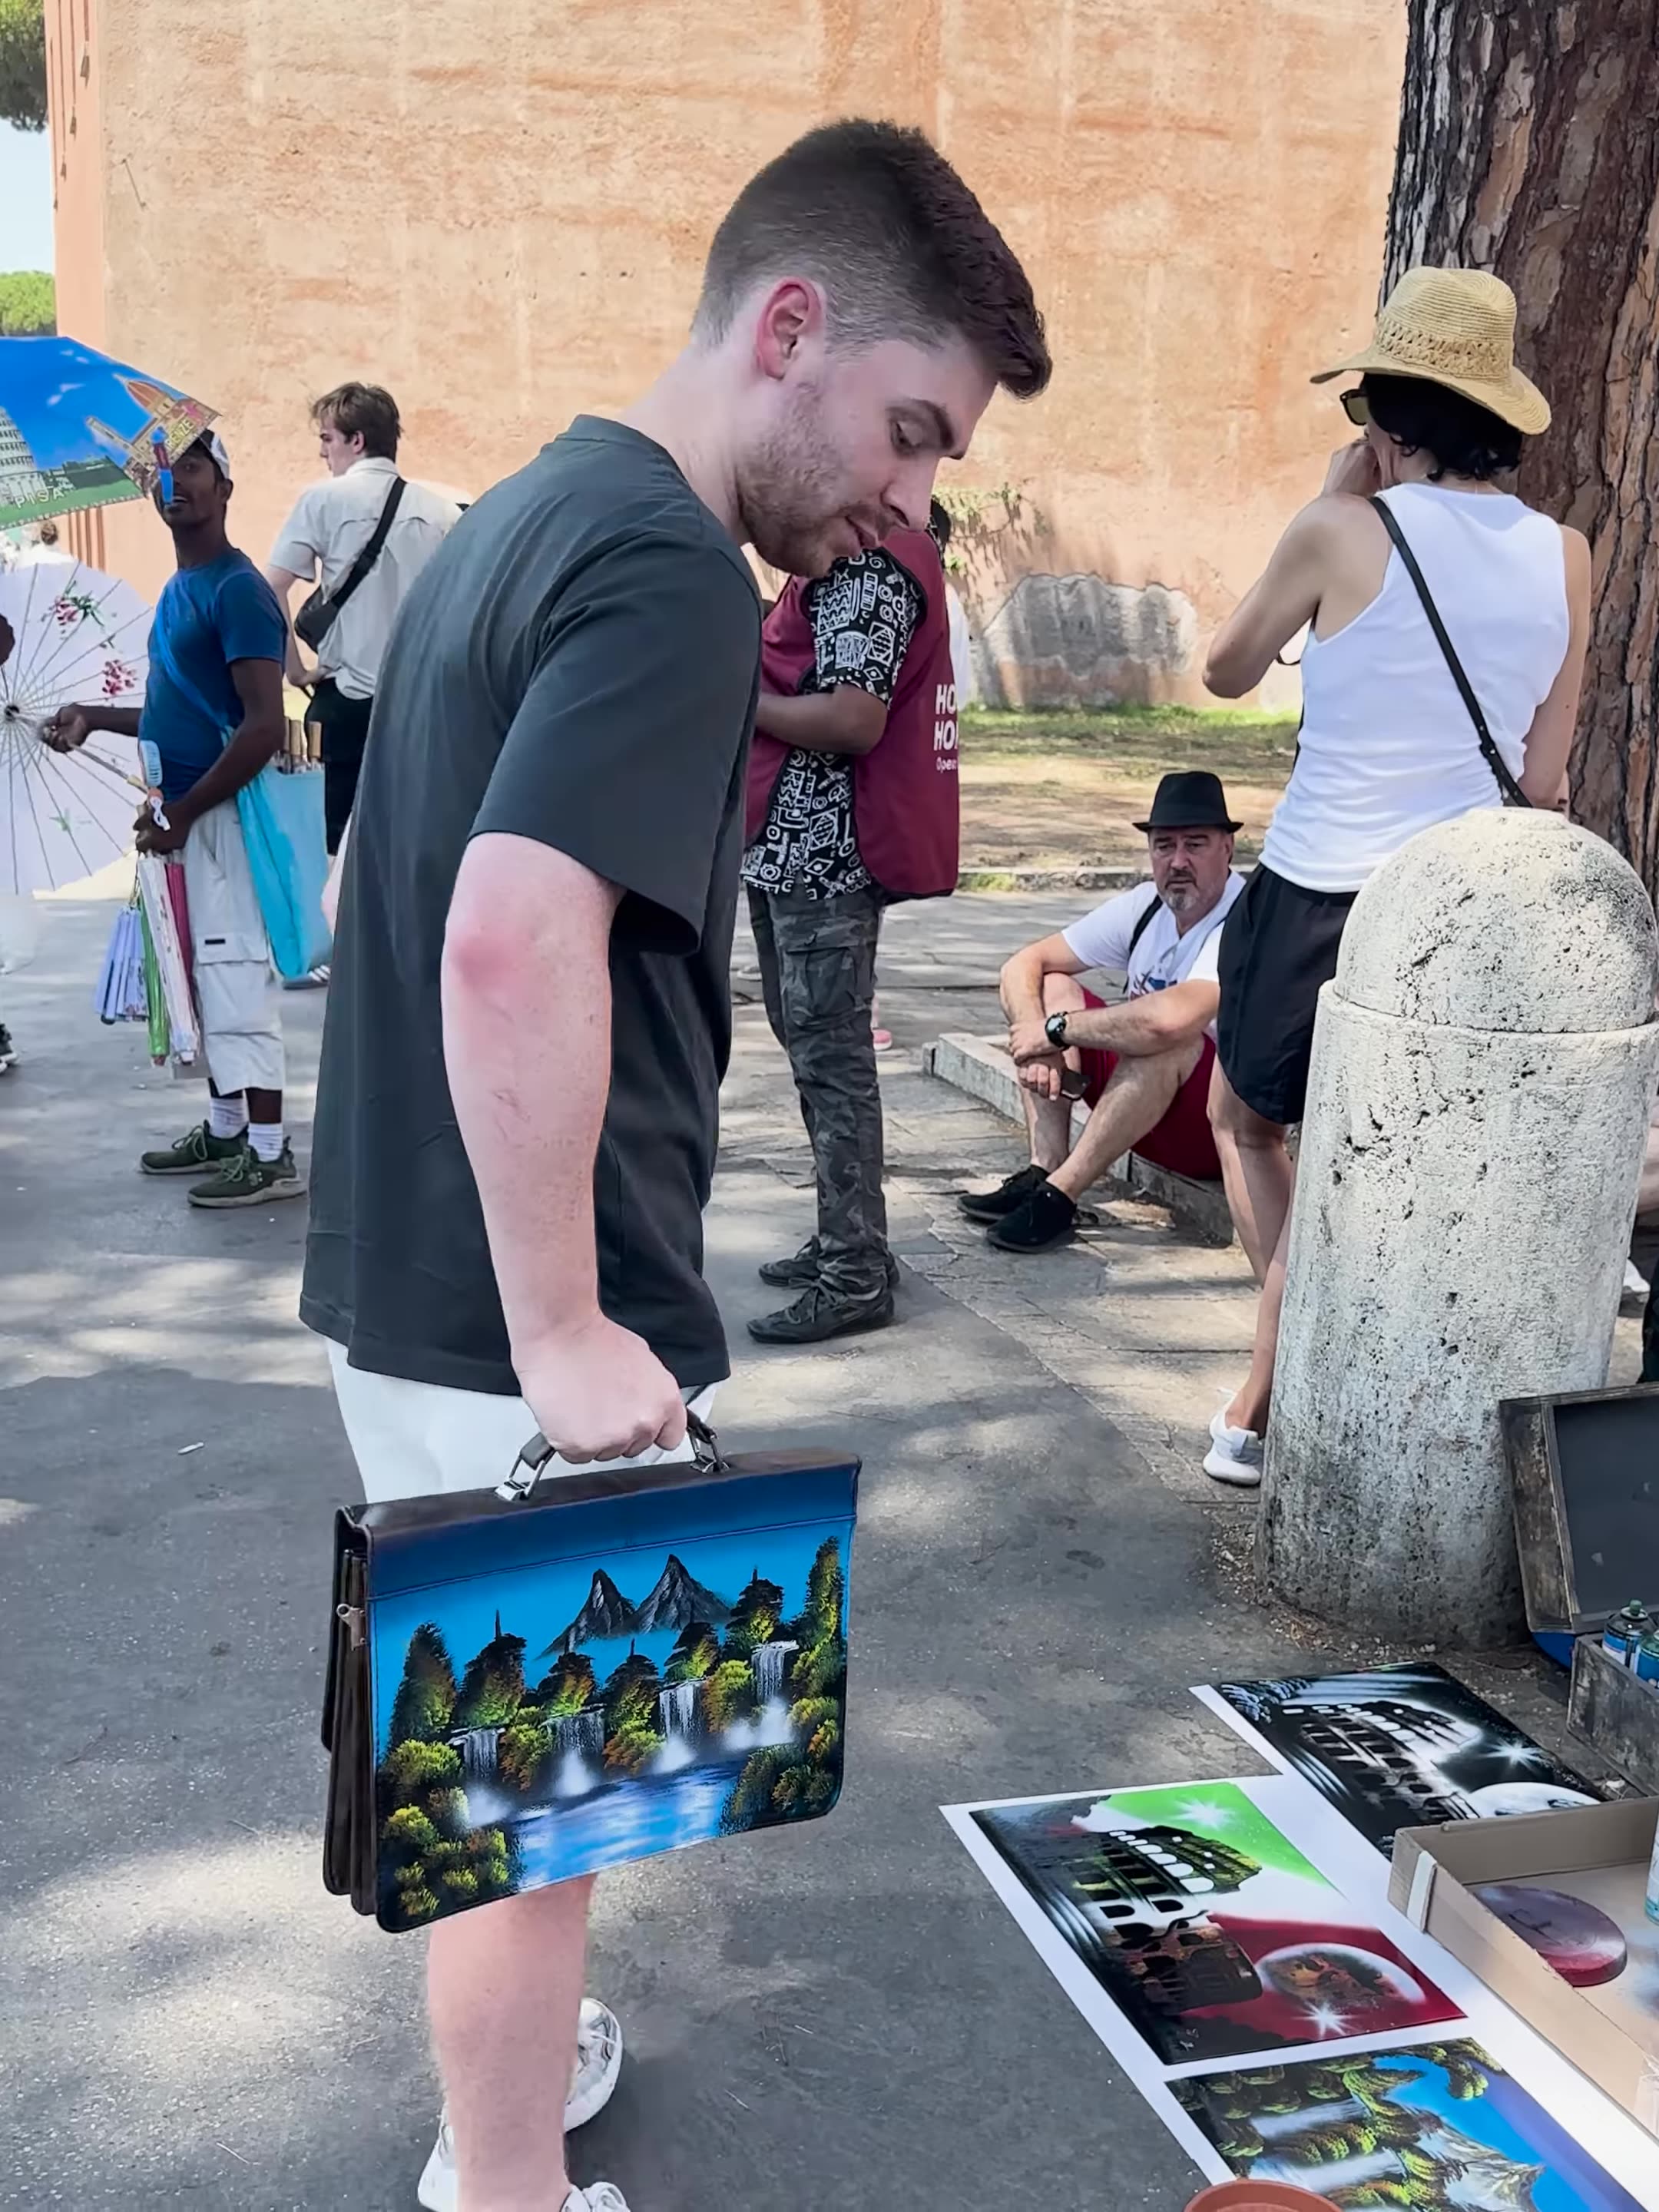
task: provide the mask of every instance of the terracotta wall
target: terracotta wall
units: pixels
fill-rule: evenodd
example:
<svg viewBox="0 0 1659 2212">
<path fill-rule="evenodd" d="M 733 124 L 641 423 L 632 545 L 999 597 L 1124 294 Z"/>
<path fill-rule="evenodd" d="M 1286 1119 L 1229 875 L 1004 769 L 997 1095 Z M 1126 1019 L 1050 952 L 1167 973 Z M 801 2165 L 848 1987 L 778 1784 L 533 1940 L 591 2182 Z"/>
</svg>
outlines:
<svg viewBox="0 0 1659 2212">
<path fill-rule="evenodd" d="M 957 483 L 990 493 L 965 532 L 969 602 L 987 674 L 1012 697 L 1196 697 L 1201 640 L 1253 575 L 1287 514 L 1314 490 L 1343 424 L 1304 377 L 1363 331 L 1376 295 L 1404 33 L 1396 0 L 792 0 L 732 10 L 707 0 L 523 0 L 512 10 L 441 0 L 375 0 L 347 15 L 323 0 L 47 0 L 55 49 L 90 5 L 76 135 L 66 143 L 59 100 L 58 270 L 65 325 L 220 405 L 236 468 L 239 539 L 261 558 L 294 492 L 314 466 L 306 400 L 349 374 L 388 383 L 404 407 L 410 470 L 471 493 L 515 465 L 578 409 L 622 405 L 682 339 L 711 226 L 750 170 L 814 119 L 861 110 L 921 123 L 955 159 L 1027 261 L 1048 315 L 1058 368 L 1048 397 L 1026 409 L 999 398 Z M 109 517 L 110 559 L 149 586 L 165 571 L 167 546 L 141 510 Z"/>
</svg>

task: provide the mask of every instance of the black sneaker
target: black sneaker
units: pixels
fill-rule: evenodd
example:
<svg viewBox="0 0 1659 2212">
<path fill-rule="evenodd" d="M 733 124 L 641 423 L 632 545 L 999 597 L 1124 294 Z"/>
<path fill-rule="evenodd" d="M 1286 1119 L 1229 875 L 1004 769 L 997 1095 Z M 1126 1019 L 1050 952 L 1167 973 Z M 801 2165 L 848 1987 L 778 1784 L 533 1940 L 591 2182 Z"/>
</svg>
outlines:
<svg viewBox="0 0 1659 2212">
<path fill-rule="evenodd" d="M 1016 1210 L 988 1228 L 988 1242 L 996 1249 L 1021 1255 L 1040 1254 L 1074 1241 L 1079 1212 L 1074 1202 L 1045 1178 L 1040 1188 L 1031 1192 Z"/>
<path fill-rule="evenodd" d="M 790 1345 L 815 1343 L 839 1335 L 885 1327 L 896 1319 L 892 1289 L 885 1283 L 874 1293 L 847 1294 L 829 1288 L 815 1280 L 791 1306 L 748 1323 L 749 1334 L 759 1342 Z"/>
<path fill-rule="evenodd" d="M 818 1243 L 815 1235 L 793 1255 L 761 1264 L 757 1269 L 758 1279 L 774 1287 L 806 1289 L 817 1281 L 821 1269 Z M 896 1288 L 899 1279 L 899 1265 L 890 1250 L 883 1257 L 888 1285 Z"/>
<path fill-rule="evenodd" d="M 1046 1171 L 1034 1164 L 1028 1164 L 1007 1177 L 995 1189 L 984 1194 L 967 1193 L 958 1194 L 958 1206 L 968 1218 L 986 1224 L 999 1221 L 1015 1212 L 1036 1189 L 1048 1182 Z"/>
</svg>

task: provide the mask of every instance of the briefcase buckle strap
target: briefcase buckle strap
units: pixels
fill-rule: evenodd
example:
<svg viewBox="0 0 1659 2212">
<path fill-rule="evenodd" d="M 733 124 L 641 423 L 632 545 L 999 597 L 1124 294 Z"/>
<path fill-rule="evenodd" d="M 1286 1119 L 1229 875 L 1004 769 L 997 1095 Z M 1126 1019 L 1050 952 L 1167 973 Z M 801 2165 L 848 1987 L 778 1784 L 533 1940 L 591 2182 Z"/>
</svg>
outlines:
<svg viewBox="0 0 1659 2212">
<path fill-rule="evenodd" d="M 541 1431 L 536 1431 L 521 1448 L 512 1469 L 496 1487 L 495 1496 L 504 1503 L 512 1503 L 530 1497 L 556 1452 Z"/>
</svg>

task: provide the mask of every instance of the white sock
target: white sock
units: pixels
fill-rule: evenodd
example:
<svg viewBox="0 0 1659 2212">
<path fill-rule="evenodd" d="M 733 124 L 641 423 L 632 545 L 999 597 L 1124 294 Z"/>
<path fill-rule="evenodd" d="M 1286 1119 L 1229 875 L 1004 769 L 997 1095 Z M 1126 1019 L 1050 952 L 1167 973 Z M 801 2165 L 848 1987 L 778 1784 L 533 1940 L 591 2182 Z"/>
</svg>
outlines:
<svg viewBox="0 0 1659 2212">
<path fill-rule="evenodd" d="M 231 1097 L 210 1097 L 209 1103 L 209 1131 L 213 1137 L 222 1140 L 239 1137 L 249 1125 L 245 1096 L 238 1094 Z"/>
<path fill-rule="evenodd" d="M 279 1157 L 283 1146 L 283 1127 L 280 1122 L 274 1124 L 250 1123 L 248 1130 L 250 1145 L 256 1157 L 263 1163 L 274 1164 Z"/>
</svg>

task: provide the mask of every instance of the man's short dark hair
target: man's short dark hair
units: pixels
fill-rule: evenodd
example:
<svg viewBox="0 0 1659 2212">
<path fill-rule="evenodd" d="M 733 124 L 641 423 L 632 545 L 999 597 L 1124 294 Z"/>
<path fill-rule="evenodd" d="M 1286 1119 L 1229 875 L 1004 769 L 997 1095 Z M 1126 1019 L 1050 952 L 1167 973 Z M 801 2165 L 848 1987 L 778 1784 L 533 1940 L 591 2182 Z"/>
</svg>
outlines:
<svg viewBox="0 0 1659 2212">
<path fill-rule="evenodd" d="M 849 119 L 817 129 L 796 142 L 750 180 L 720 226 L 710 249 L 693 331 L 709 341 L 724 336 L 741 301 L 760 283 L 795 273 L 812 278 L 825 292 L 832 343 L 859 346 L 895 337 L 933 346 L 948 332 L 960 333 L 1006 391 L 1023 398 L 1042 392 L 1052 372 L 1042 318 L 1023 267 L 957 173 L 921 131 L 884 122 Z"/>
<path fill-rule="evenodd" d="M 363 437 L 365 456 L 396 459 L 401 433 L 401 422 L 397 403 L 385 388 L 349 380 L 313 402 L 310 416 L 319 428 L 332 427 L 348 439 L 359 434 Z"/>
<path fill-rule="evenodd" d="M 1437 482 L 1448 473 L 1484 483 L 1518 468 L 1525 441 L 1522 434 L 1490 410 L 1456 391 L 1426 380 L 1366 373 L 1360 386 L 1376 423 L 1409 453 L 1425 452 L 1435 460 L 1430 480 Z"/>
</svg>

